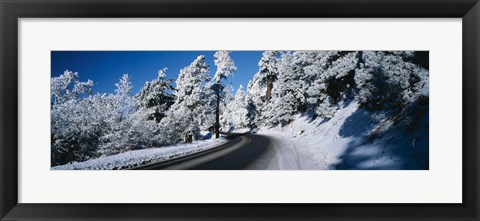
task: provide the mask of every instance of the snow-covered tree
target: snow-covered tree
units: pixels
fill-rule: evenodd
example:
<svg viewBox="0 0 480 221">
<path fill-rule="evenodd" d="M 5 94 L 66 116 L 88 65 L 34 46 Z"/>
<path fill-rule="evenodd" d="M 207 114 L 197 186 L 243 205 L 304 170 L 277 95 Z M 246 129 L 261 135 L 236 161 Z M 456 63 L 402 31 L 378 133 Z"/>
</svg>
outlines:
<svg viewBox="0 0 480 221">
<path fill-rule="evenodd" d="M 130 95 L 130 94 L 133 87 L 128 74 L 124 74 L 119 80 L 120 81 L 114 85 L 116 86 L 115 93 L 116 93 L 114 99 L 117 106 L 117 110 L 120 114 L 120 120 L 122 120 L 124 115 L 129 114 L 127 113 L 132 107 Z"/>
<path fill-rule="evenodd" d="M 271 92 L 273 88 L 273 84 L 275 81 L 277 77 L 277 56 L 276 58 L 277 52 L 275 51 L 265 51 L 263 54 L 261 59 L 258 64 L 259 66 L 259 72 L 266 78 L 262 79 L 262 83 L 266 81 L 266 97 L 267 101 L 271 99 Z"/>
<path fill-rule="evenodd" d="M 305 91 L 308 87 L 308 81 L 306 81 L 306 76 L 303 69 L 305 61 L 300 58 L 297 53 L 286 52 L 281 54 L 280 58 L 277 62 L 277 79 L 274 84 L 274 87 L 272 91 L 272 95 L 273 101 L 268 104 L 264 114 L 268 121 L 270 126 L 278 124 L 285 125 L 295 118 L 295 114 L 302 113 L 306 110 Z"/>
<path fill-rule="evenodd" d="M 115 85 L 116 87 L 115 94 L 103 95 L 104 96 L 96 95 L 95 98 L 101 102 L 104 108 L 104 112 L 102 115 L 102 119 L 106 125 L 101 137 L 99 138 L 101 142 L 99 148 L 99 152 L 102 154 L 111 155 L 122 151 L 127 148 L 128 145 L 132 145 L 129 139 L 128 133 L 131 129 L 130 118 L 134 108 L 130 94 L 133 87 L 128 74 L 124 74 Z"/>
<path fill-rule="evenodd" d="M 380 108 L 395 108 L 399 110 L 404 108 L 405 106 L 414 101 L 421 95 L 426 93 L 428 97 L 428 71 L 422 67 L 407 60 L 416 53 L 412 52 L 385 52 L 367 51 L 363 53 L 362 62 L 356 70 L 355 81 L 358 92 L 357 98 L 365 107 L 377 109 Z"/>
<path fill-rule="evenodd" d="M 215 132 L 216 138 L 219 138 L 220 128 L 220 103 L 223 96 L 224 86 L 221 80 L 227 80 L 228 77 L 233 75 L 233 74 L 237 69 L 233 60 L 231 59 L 229 51 L 217 51 L 214 55 L 214 61 L 217 68 L 216 72 L 212 80 L 213 83 L 210 88 L 214 91 L 216 100 L 215 103 Z"/>
<path fill-rule="evenodd" d="M 132 84 L 130 80 L 130 76 L 128 74 L 124 74 L 119 80 L 119 82 L 115 84 L 116 88 L 115 90 L 116 94 L 122 98 L 127 98 L 129 95 L 132 89 Z"/>
<path fill-rule="evenodd" d="M 315 60 L 311 65 L 305 68 L 306 74 L 310 76 L 316 74 L 316 77 L 312 78 L 312 82 L 306 92 L 307 103 L 311 112 L 314 116 L 319 116 L 327 119 L 333 117 L 338 106 L 338 103 L 344 100 L 348 99 L 352 96 L 351 92 L 354 87 L 354 83 L 353 79 L 357 62 L 357 52 L 331 51 L 326 52 L 317 52 L 318 57 Z"/>
<path fill-rule="evenodd" d="M 183 138 L 184 141 L 191 142 L 193 137 L 197 135 L 204 119 L 202 118 L 202 114 L 207 105 L 204 95 L 204 83 L 209 80 L 209 67 L 205 60 L 205 56 L 200 55 L 188 66 L 181 70 L 176 81 L 175 100 L 174 104 L 170 108 L 166 117 L 162 119 L 162 124 L 171 126 L 168 136 L 172 138 L 172 140 L 179 141 Z"/>
<path fill-rule="evenodd" d="M 269 102 L 272 97 L 272 92 L 274 85 L 274 83 L 277 78 L 278 70 L 277 63 L 277 56 L 278 52 L 274 51 L 265 51 L 262 55 L 262 57 L 258 63 L 259 70 L 248 83 L 246 92 L 247 112 L 248 126 L 252 129 L 259 127 L 265 126 L 270 116 L 265 116 L 269 113 L 270 107 Z"/>
<path fill-rule="evenodd" d="M 136 107 L 141 110 L 148 112 L 148 119 L 156 121 L 157 123 L 166 116 L 166 112 L 174 102 L 174 96 L 170 93 L 173 91 L 172 80 L 165 80 L 167 67 L 163 69 L 158 71 L 157 79 L 145 83 L 143 88 L 140 91 L 134 98 Z"/>
<path fill-rule="evenodd" d="M 249 82 L 247 86 L 246 98 L 247 102 L 248 117 L 249 121 L 248 122 L 250 129 L 257 128 L 262 123 L 260 119 L 261 117 L 261 111 L 267 102 L 266 95 L 265 90 L 266 92 L 266 80 L 264 83 L 263 80 L 265 79 L 263 73 L 257 72 Z"/>
<path fill-rule="evenodd" d="M 89 80 L 85 82 L 80 82 L 78 73 L 67 70 L 63 74 L 57 77 L 51 78 L 51 98 L 53 104 L 62 103 L 70 100 L 77 99 L 82 94 L 91 94 L 93 85 L 93 81 Z"/>
<path fill-rule="evenodd" d="M 235 95 L 233 102 L 234 102 L 232 106 L 238 111 L 233 112 L 236 114 L 232 116 L 235 127 L 236 128 L 240 129 L 245 128 L 247 128 L 247 111 L 246 94 L 243 88 L 243 85 L 240 85 Z"/>
<path fill-rule="evenodd" d="M 109 126 L 106 120 L 111 113 L 105 107 L 111 105 L 111 101 L 104 96 L 94 95 L 82 99 L 77 101 L 72 100 L 57 104 L 52 106 L 51 113 L 51 131 L 52 165 L 57 165 L 75 161 L 83 161 L 98 156 L 98 149 L 101 143 L 100 138 L 106 131 Z"/>
<path fill-rule="evenodd" d="M 241 84 L 234 97 L 229 102 L 227 98 L 225 110 L 222 115 L 221 121 L 223 130 L 228 131 L 234 129 L 240 129 L 248 127 L 246 95 L 242 85 Z"/>
<path fill-rule="evenodd" d="M 94 156 L 95 154 L 94 150 L 96 146 L 90 144 L 97 144 L 99 135 L 103 125 L 97 118 L 100 115 L 91 115 L 91 112 L 100 111 L 94 107 L 89 107 L 90 100 L 83 100 L 79 98 L 83 95 L 88 96 L 91 92 L 91 88 L 93 85 L 93 81 L 89 80 L 86 82 L 80 82 L 78 73 L 66 70 L 63 74 L 57 77 L 51 78 L 51 98 L 52 102 L 51 111 L 51 159 L 52 165 L 62 164 L 78 160 L 84 160 Z"/>
<path fill-rule="evenodd" d="M 212 80 L 216 82 L 220 82 L 222 79 L 225 80 L 230 76 L 233 76 L 233 74 L 237 69 L 233 60 L 231 59 L 230 54 L 232 52 L 226 51 L 217 51 L 214 55 L 214 62 L 217 68 L 217 69 Z"/>
<path fill-rule="evenodd" d="M 262 126 L 273 126 L 279 123 L 283 125 L 294 119 L 296 114 L 307 114 L 311 116 L 332 117 L 335 112 L 338 102 L 350 95 L 353 80 L 354 70 L 357 64 L 356 52 L 324 51 L 297 51 L 293 52 L 265 52 L 260 62 L 260 72 L 256 74 L 247 91 L 247 95 L 251 95 L 252 104 L 256 104 L 256 109 L 260 113 L 256 121 Z M 266 96 L 270 93 L 271 103 L 267 97 L 264 99 L 257 95 L 259 90 L 264 90 L 262 83 L 267 81 L 267 91 L 271 91 Z M 268 79 L 275 79 L 269 88 L 268 84 Z M 269 78 L 266 76 L 272 72 L 275 73 L 274 77 Z"/>
</svg>

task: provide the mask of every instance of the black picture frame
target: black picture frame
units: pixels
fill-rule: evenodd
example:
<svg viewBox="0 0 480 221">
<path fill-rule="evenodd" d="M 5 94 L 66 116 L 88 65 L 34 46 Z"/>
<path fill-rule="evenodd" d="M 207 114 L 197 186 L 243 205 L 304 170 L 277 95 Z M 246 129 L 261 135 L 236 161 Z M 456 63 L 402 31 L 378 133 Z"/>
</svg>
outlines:
<svg viewBox="0 0 480 221">
<path fill-rule="evenodd" d="M 383 220 L 479 220 L 479 132 L 479 56 L 480 6 L 477 0 L 288 0 L 144 0 L 140 1 L 130 0 L 111 1 L 107 0 L 0 0 L 1 29 L 0 90 L 0 149 L 1 157 L 0 210 L 1 220 L 193 220 L 366 220 L 374 219 Z M 18 87 L 18 18 L 67 18 L 82 17 L 94 18 L 173 17 L 211 17 L 215 18 L 236 17 L 283 17 L 287 18 L 302 17 L 362 17 L 383 18 L 390 17 L 423 18 L 427 17 L 438 18 L 453 17 L 462 18 L 463 70 L 462 76 L 463 112 L 463 204 L 457 204 L 30 204 L 18 203 Z"/>
</svg>

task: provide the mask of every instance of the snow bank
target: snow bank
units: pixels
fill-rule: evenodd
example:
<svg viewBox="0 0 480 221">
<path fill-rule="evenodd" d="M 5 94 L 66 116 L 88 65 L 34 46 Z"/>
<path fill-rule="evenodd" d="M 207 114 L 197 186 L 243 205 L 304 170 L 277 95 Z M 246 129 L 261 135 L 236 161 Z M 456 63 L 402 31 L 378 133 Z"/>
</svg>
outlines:
<svg viewBox="0 0 480 221">
<path fill-rule="evenodd" d="M 318 169 L 322 170 L 331 169 L 428 169 L 428 110 L 421 119 L 416 119 L 414 125 L 404 124 L 400 121 L 393 123 L 388 116 L 379 120 L 374 120 L 371 113 L 359 108 L 358 102 L 351 102 L 338 110 L 332 119 L 325 121 L 318 119 L 312 121 L 307 117 L 297 116 L 296 120 L 286 126 L 259 130 L 258 133 L 269 137 L 271 141 L 269 153 L 273 159 L 268 162 L 258 162 L 251 168 L 274 169 Z"/>
<path fill-rule="evenodd" d="M 58 166 L 52 167 L 51 170 L 103 170 L 126 169 L 155 162 L 159 162 L 201 151 L 215 147 L 227 142 L 227 140 L 223 138 L 213 139 L 198 141 L 188 144 L 182 144 L 158 148 L 154 148 L 130 151 L 111 156 L 102 157 L 82 162 L 76 162 Z"/>
</svg>

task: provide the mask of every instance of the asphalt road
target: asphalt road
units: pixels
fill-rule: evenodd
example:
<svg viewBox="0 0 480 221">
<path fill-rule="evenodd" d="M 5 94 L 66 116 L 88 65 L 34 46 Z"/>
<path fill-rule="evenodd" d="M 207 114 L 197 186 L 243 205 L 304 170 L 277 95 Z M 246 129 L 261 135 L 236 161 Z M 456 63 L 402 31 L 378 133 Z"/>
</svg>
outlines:
<svg viewBox="0 0 480 221">
<path fill-rule="evenodd" d="M 267 137 L 255 134 L 234 134 L 227 136 L 230 140 L 226 143 L 220 146 L 194 154 L 170 160 L 151 164 L 135 168 L 135 169 L 140 170 L 183 170 L 187 169 L 192 170 L 240 170 L 244 169 L 261 156 L 269 147 L 270 142 Z"/>
<path fill-rule="evenodd" d="M 240 170 L 245 168 L 249 166 L 252 162 L 260 157 L 269 147 L 269 139 L 263 136 L 254 134 L 242 135 L 249 140 L 247 142 L 243 143 L 243 145 L 230 153 L 197 166 L 191 169 L 208 170 Z"/>
</svg>

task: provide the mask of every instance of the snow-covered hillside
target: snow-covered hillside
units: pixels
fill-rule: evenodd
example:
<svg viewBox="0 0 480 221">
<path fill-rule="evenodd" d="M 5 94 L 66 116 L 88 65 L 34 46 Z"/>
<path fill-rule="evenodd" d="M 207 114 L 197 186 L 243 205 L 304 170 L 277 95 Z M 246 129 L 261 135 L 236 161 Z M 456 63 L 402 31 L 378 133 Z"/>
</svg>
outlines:
<svg viewBox="0 0 480 221">
<path fill-rule="evenodd" d="M 358 102 L 350 102 L 339 109 L 332 119 L 325 121 L 319 119 L 311 121 L 308 117 L 300 116 L 294 121 L 284 127 L 277 127 L 269 129 L 261 129 L 258 133 L 270 137 L 271 145 L 265 156 L 254 163 L 249 169 L 388 169 L 428 169 L 428 156 L 429 152 L 428 141 L 428 111 L 424 112 L 420 119 L 406 119 L 399 116 L 393 124 L 392 116 L 377 120 L 372 114 L 359 107 Z M 421 107 L 414 110 L 406 110 L 416 112 L 427 109 Z"/>
<path fill-rule="evenodd" d="M 188 144 L 182 144 L 165 147 L 144 149 L 125 152 L 115 155 L 102 157 L 82 162 L 76 162 L 58 166 L 52 167 L 52 170 L 102 170 L 125 169 L 133 168 L 137 166 L 149 164 L 150 163 L 159 162 L 175 158 L 201 151 L 209 149 L 220 145 L 226 142 L 226 141 L 223 137 L 218 139 L 213 139 L 198 141 Z"/>
</svg>

